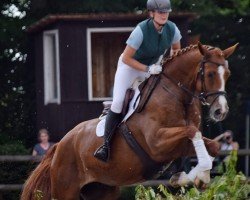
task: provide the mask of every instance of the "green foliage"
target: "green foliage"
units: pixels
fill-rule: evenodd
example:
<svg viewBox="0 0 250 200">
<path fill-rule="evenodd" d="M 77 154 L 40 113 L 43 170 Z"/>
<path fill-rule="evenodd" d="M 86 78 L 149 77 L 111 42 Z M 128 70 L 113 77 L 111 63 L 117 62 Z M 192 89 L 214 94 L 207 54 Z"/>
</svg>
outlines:
<svg viewBox="0 0 250 200">
<path fill-rule="evenodd" d="M 214 0 L 191 0 L 187 1 L 179 0 L 172 0 L 172 5 L 173 3 L 174 10 L 181 11 L 186 10 L 184 11 L 189 11 L 198 13 L 203 15 L 245 15 L 249 14 L 250 8 L 250 1 L 248 0 L 226 0 L 222 1 Z"/>
<path fill-rule="evenodd" d="M 129 0 L 125 1 L 119 0 L 108 0 L 110 1 L 102 0 L 95 1 L 91 0 L 70 0 L 72 1 L 64 0 L 45 1 L 35 0 L 31 0 L 31 14 L 37 18 L 48 14 L 61 13 L 89 13 L 112 12 L 134 12 L 139 10 L 146 11 L 146 4 L 147 0 Z M 224 1 L 212 0 L 191 0 L 187 1 L 179 0 L 172 0 L 172 6 L 174 11 L 186 11 L 199 13 L 203 15 L 214 15 L 218 14 L 223 15 L 245 15 L 249 13 L 250 9 L 250 0 L 228 0 Z"/>
<path fill-rule="evenodd" d="M 25 155 L 30 154 L 30 150 L 26 148 L 22 141 L 20 140 L 14 140 L 12 139 L 8 136 L 4 134 L 0 134 L 0 155 Z"/>
<path fill-rule="evenodd" d="M 34 125 L 35 105 L 34 101 L 35 97 L 34 90 L 34 69 L 30 69 L 26 66 L 27 48 L 28 41 L 27 40 L 27 35 L 25 31 L 26 26 L 30 23 L 29 19 L 25 18 L 25 11 L 27 14 L 28 8 L 28 1 L 24 0 L 12 0 L 10 1 L 4 0 L 0 2 L 0 27 L 1 25 L 0 34 L 0 70 L 1 74 L 0 85 L 1 85 L 0 92 L 0 139 L 4 134 L 9 135 L 11 140 L 14 139 L 24 140 L 23 136 L 32 142 L 31 137 L 34 130 Z M 15 13 L 11 10 L 16 9 Z M 18 12 L 21 15 L 17 15 Z"/>
<path fill-rule="evenodd" d="M 226 163 L 226 171 L 223 175 L 214 178 L 211 183 L 205 191 L 200 191 L 196 188 L 187 189 L 183 187 L 179 190 L 178 195 L 171 194 L 170 190 L 161 184 L 155 192 L 151 187 L 145 188 L 144 186 L 140 185 L 136 187 L 136 192 L 135 199 L 138 200 L 220 200 L 224 199 L 237 200 L 245 199 L 249 198 L 250 192 L 250 185 L 247 181 L 246 177 L 241 173 L 237 173 L 236 169 L 237 157 L 237 152 L 233 151 L 230 156 Z"/>
<path fill-rule="evenodd" d="M 9 144 L 5 144 L 0 146 L 0 155 L 26 155 L 30 153 L 30 151 L 26 149 L 26 148 L 22 143 L 16 142 L 17 143 Z"/>
<path fill-rule="evenodd" d="M 43 192 L 40 190 L 36 190 L 35 193 L 35 200 L 42 200 L 43 198 Z"/>
<path fill-rule="evenodd" d="M 0 184 L 23 184 L 31 170 L 33 170 L 36 165 L 36 163 L 18 162 L 0 162 Z M 0 137 L 0 155 L 25 155 L 30 154 L 30 150 L 26 149 L 22 141 L 18 140 L 14 140 L 9 136 L 5 134 L 1 134 Z M 13 200 L 19 199 L 20 191 L 14 191 L 10 192 L 6 191 L 7 192 L 1 192 L 0 197 L 0 199 L 4 199 Z"/>
</svg>

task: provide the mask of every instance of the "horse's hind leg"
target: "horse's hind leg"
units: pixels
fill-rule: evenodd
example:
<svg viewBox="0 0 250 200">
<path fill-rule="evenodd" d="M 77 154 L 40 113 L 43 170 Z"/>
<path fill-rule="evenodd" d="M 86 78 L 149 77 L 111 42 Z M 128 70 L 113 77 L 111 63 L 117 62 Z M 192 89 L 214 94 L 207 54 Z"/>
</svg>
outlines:
<svg viewBox="0 0 250 200">
<path fill-rule="evenodd" d="M 77 166 L 76 157 L 75 159 L 73 147 L 68 143 L 65 144 L 65 141 L 61 141 L 58 147 L 58 151 L 56 152 L 52 161 L 51 168 L 51 186 L 52 198 L 58 200 L 75 200 L 79 199 L 80 191 L 80 178 L 81 176 L 79 174 L 80 172 Z"/>
<path fill-rule="evenodd" d="M 58 200 L 75 200 L 79 199 L 80 189 L 80 184 L 78 178 L 77 168 L 73 166 L 67 165 L 61 165 L 60 167 L 56 167 L 55 171 L 52 171 L 52 177 L 51 181 L 52 191 L 52 198 Z"/>
<path fill-rule="evenodd" d="M 119 187 L 105 185 L 100 183 L 94 182 L 96 183 L 92 183 L 88 184 L 81 189 L 80 199 L 83 200 L 117 200 L 119 197 Z"/>
</svg>

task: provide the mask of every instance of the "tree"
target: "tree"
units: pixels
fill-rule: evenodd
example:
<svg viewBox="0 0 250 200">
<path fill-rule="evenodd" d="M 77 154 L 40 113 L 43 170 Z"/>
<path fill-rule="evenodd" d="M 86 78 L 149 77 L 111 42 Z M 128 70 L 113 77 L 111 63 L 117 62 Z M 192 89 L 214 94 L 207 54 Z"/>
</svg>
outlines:
<svg viewBox="0 0 250 200">
<path fill-rule="evenodd" d="M 0 27 L 1 25 L 0 34 L 0 70 L 1 74 L 0 85 L 1 85 L 0 92 L 0 134 L 5 134 L 12 138 L 20 138 L 26 135 L 28 139 L 30 134 L 34 129 L 34 103 L 34 76 L 28 76 L 33 74 L 27 69 L 25 63 L 27 55 L 26 38 L 25 27 L 27 26 L 28 20 L 24 17 L 29 7 L 28 1 L 21 1 L 17 0 L 7 1 L 0 1 L 1 14 L 0 12 Z M 3 136 L 0 136 L 2 140 Z"/>
</svg>

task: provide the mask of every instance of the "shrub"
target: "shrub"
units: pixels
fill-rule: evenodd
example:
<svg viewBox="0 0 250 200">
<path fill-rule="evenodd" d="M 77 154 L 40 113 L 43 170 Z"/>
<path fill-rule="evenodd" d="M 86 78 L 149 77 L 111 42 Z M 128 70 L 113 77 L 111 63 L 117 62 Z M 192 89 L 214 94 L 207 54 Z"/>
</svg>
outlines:
<svg viewBox="0 0 250 200">
<path fill-rule="evenodd" d="M 237 173 L 236 169 L 237 157 L 237 152 L 233 150 L 226 164 L 226 172 L 222 176 L 218 176 L 213 179 L 211 183 L 205 191 L 200 191 L 196 188 L 187 189 L 183 187 L 179 190 L 178 195 L 174 195 L 170 193 L 169 189 L 162 185 L 160 185 L 156 191 L 151 187 L 145 188 L 144 186 L 140 185 L 136 187 L 136 194 L 135 199 L 138 200 L 214 200 L 229 199 L 233 199 L 237 200 L 249 198 L 250 192 L 250 185 L 247 181 L 246 177 L 241 172 Z"/>
</svg>

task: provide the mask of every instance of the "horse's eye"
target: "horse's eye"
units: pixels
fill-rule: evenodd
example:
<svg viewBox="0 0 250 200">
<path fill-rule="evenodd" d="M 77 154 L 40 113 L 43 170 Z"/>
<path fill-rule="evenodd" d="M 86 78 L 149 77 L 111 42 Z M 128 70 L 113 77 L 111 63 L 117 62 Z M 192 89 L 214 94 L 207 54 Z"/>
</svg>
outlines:
<svg viewBox="0 0 250 200">
<path fill-rule="evenodd" d="M 210 78 L 213 78 L 215 74 L 214 72 L 209 72 L 207 76 Z"/>
</svg>

